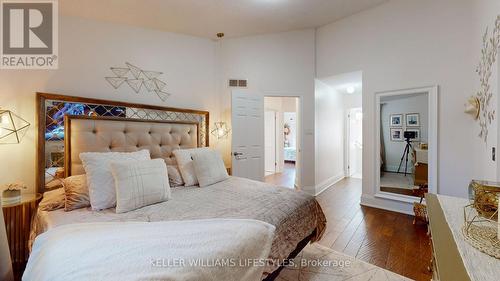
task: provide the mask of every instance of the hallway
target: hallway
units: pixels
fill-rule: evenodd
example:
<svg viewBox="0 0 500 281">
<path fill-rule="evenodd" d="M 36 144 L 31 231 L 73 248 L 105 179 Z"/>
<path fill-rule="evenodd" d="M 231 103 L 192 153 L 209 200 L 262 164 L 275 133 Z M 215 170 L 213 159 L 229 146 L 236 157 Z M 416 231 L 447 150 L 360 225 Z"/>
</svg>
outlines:
<svg viewBox="0 0 500 281">
<path fill-rule="evenodd" d="M 264 182 L 269 183 L 290 188 L 295 188 L 295 175 L 296 171 L 295 164 L 290 162 L 285 162 L 284 167 L 284 172 L 282 173 L 278 173 L 269 175 L 265 177 Z"/>
</svg>

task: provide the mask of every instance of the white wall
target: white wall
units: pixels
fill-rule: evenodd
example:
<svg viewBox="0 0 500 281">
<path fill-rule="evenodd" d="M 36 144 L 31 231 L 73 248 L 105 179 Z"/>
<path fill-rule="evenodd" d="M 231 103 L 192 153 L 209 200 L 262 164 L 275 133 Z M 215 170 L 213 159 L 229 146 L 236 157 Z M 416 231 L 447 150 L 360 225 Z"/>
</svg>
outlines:
<svg viewBox="0 0 500 281">
<path fill-rule="evenodd" d="M 390 116 L 393 114 L 403 114 L 403 122 L 402 129 L 420 129 L 420 140 L 414 143 L 412 143 L 415 148 L 418 142 L 428 142 L 428 94 L 417 94 L 417 95 L 389 96 L 391 97 L 381 98 L 381 135 L 383 136 L 385 156 L 385 171 L 397 172 L 400 161 L 406 145 L 406 141 L 392 141 L 390 133 Z M 409 113 L 418 113 L 420 120 L 420 127 L 406 127 L 406 119 L 405 115 Z M 410 173 L 413 169 L 411 163 L 412 159 L 410 154 L 409 159 L 408 170 Z M 404 162 L 402 168 L 404 171 Z"/>
<path fill-rule="evenodd" d="M 187 108 L 207 110 L 216 115 L 217 101 L 215 97 L 214 58 L 215 43 L 211 40 L 151 30 L 85 20 L 61 17 L 59 27 L 59 59 L 59 69 L 50 71 L 42 70 L 0 70 L 0 101 L 3 108 L 10 109 L 27 120 L 32 124 L 23 142 L 18 145 L 0 145 L 0 184 L 16 181 L 24 181 L 30 188 L 28 192 L 34 192 L 35 166 L 35 91 L 50 92 L 70 95 Z M 152 94 L 139 95 L 125 87 L 115 90 L 105 81 L 104 77 L 113 75 L 108 67 L 123 66 L 126 61 L 145 69 L 165 72 L 162 77 L 167 83 L 166 90 L 173 94 L 165 104 Z"/>
<path fill-rule="evenodd" d="M 315 31 L 311 29 L 282 33 L 230 39 L 224 40 L 221 45 L 221 88 L 223 89 L 225 120 L 230 122 L 230 90 L 227 86 L 227 79 L 232 78 L 239 78 L 248 79 L 248 92 L 268 96 L 293 96 L 300 97 L 300 122 L 299 135 L 300 163 L 298 168 L 298 176 L 301 180 L 300 185 L 305 191 L 314 193 L 315 180 L 314 175 L 315 168 L 314 157 L 314 89 L 315 65 Z"/>
<path fill-rule="evenodd" d="M 316 80 L 315 102 L 316 104 L 316 127 L 315 131 L 316 149 L 315 159 L 316 165 L 315 177 L 316 179 L 316 194 L 322 191 L 333 183 L 344 177 L 344 143 L 345 131 L 344 127 L 345 121 L 345 117 L 343 95 L 326 84 L 319 80 Z"/>
<path fill-rule="evenodd" d="M 363 105 L 364 117 L 363 128 L 364 132 L 363 175 L 363 203 L 411 212 L 411 205 L 374 198 L 375 186 L 375 103 L 375 92 L 433 85 L 440 85 L 439 102 L 438 192 L 443 194 L 466 197 L 468 182 L 473 178 L 488 179 L 497 179 L 496 164 L 490 160 L 491 147 L 497 145 L 497 137 L 496 122 L 493 124 L 487 146 L 477 137 L 479 125 L 463 112 L 463 105 L 467 98 L 479 88 L 478 76 L 474 73 L 480 57 L 481 37 L 487 24 L 492 25 L 499 10 L 499 2 L 491 0 L 459 1 L 452 0 L 424 0 L 420 1 L 391 1 L 373 9 L 362 12 L 335 23 L 319 28 L 317 32 L 317 77 L 324 77 L 359 70 L 363 71 Z"/>
</svg>

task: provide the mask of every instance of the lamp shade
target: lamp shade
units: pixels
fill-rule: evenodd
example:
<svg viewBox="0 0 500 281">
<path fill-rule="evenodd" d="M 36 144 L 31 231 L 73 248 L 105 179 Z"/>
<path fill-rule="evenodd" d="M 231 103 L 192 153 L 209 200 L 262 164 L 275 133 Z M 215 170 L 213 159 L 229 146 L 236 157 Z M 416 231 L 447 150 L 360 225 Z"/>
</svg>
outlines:
<svg viewBox="0 0 500 281">
<path fill-rule="evenodd" d="M 215 122 L 214 125 L 214 129 L 210 132 L 218 139 L 222 139 L 227 138 L 231 130 L 229 128 L 226 122 Z"/>
<path fill-rule="evenodd" d="M 19 144 L 26 133 L 30 123 L 25 120 L 12 112 L 13 111 L 0 109 L 0 144 Z"/>
</svg>

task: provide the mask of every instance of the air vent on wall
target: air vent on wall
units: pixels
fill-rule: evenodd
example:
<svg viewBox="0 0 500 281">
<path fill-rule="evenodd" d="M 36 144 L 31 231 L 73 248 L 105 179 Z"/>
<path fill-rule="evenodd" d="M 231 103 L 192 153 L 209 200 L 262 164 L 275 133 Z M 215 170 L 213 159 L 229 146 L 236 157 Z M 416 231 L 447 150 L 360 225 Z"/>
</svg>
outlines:
<svg viewBox="0 0 500 281">
<path fill-rule="evenodd" d="M 246 88 L 248 83 L 246 79 L 245 80 L 241 79 L 229 79 L 229 87 L 241 87 Z"/>
</svg>

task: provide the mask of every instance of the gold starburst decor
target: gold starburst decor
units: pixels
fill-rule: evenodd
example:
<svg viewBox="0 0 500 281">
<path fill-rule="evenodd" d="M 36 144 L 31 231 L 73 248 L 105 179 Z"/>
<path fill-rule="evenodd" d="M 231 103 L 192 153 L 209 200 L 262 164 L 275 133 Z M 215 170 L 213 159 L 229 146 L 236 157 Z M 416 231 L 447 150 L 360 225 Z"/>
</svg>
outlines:
<svg viewBox="0 0 500 281">
<path fill-rule="evenodd" d="M 231 131 L 226 122 L 215 122 L 214 124 L 214 128 L 211 132 L 211 134 L 215 136 L 218 139 L 223 139 L 228 137 L 230 132 Z"/>
<path fill-rule="evenodd" d="M 496 113 L 494 107 L 490 102 L 493 96 L 490 83 L 490 79 L 492 75 L 492 69 L 497 59 L 498 48 L 500 47 L 500 14 L 495 21 L 495 26 L 491 35 L 489 34 L 488 27 L 483 36 L 483 46 L 481 52 L 481 59 L 476 71 L 480 79 L 480 88 L 476 94 L 476 96 L 479 101 L 479 107 L 480 113 L 478 118 L 480 127 L 479 137 L 487 143 L 488 133 L 488 129 L 495 117 Z"/>
</svg>

